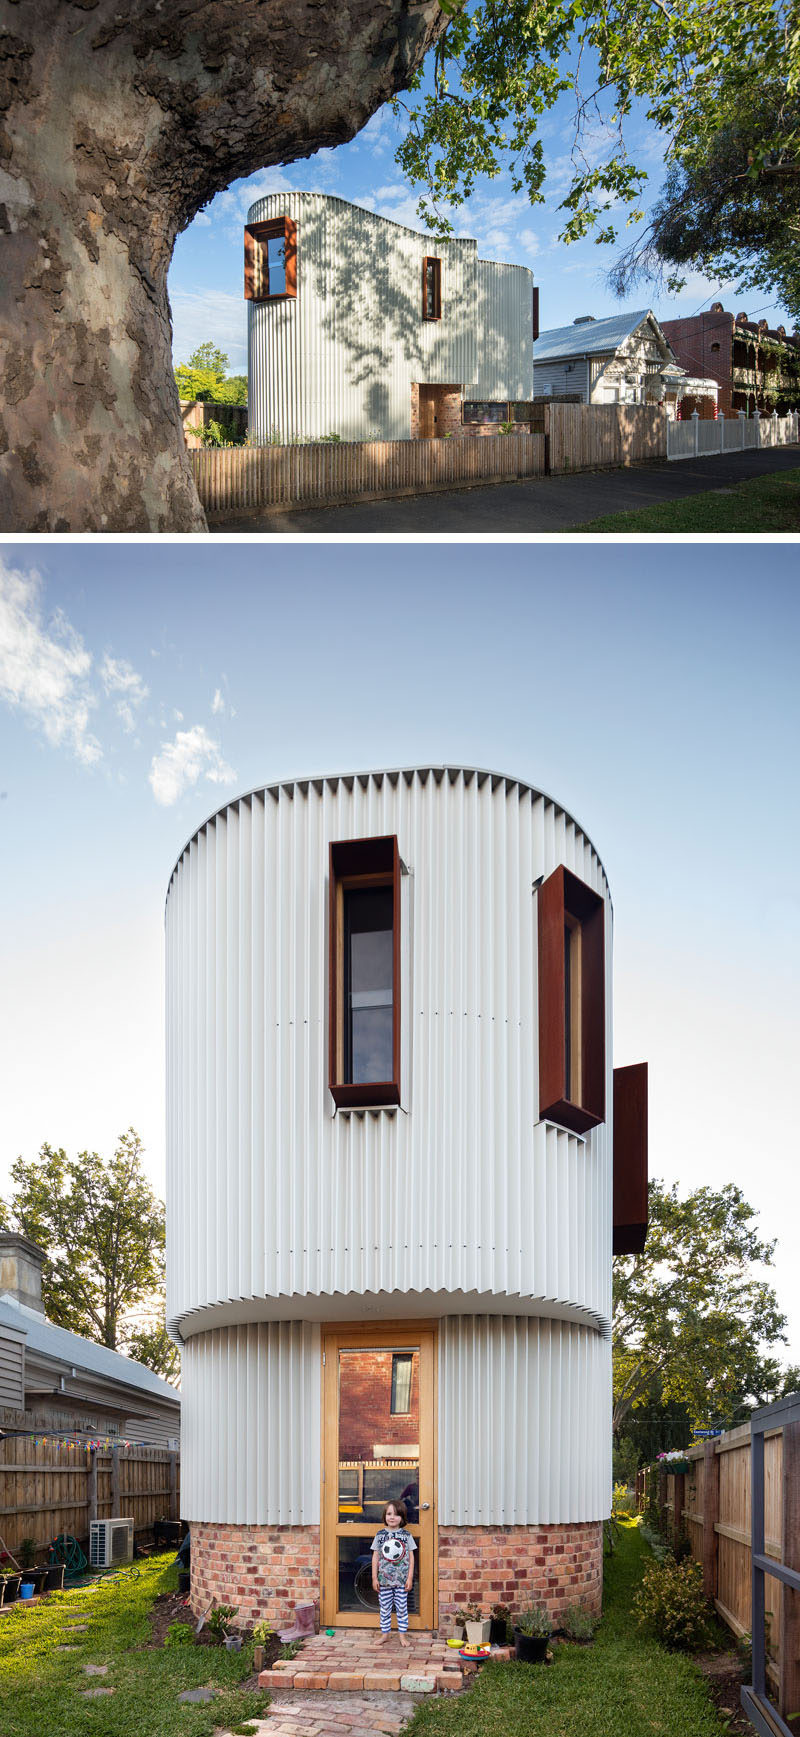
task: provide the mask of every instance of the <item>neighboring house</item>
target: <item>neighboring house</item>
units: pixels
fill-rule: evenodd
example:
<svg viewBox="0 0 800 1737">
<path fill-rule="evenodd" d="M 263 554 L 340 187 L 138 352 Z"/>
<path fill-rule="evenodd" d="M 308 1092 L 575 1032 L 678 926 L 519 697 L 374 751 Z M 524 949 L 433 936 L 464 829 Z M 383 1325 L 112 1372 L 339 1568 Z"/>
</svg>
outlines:
<svg viewBox="0 0 800 1737">
<path fill-rule="evenodd" d="M 534 393 L 537 400 L 545 398 L 590 404 L 664 402 L 669 378 L 674 383 L 675 356 L 664 331 L 650 310 L 644 309 L 599 320 L 587 315 L 576 319 L 572 325 L 542 332 L 534 344 Z"/>
<path fill-rule="evenodd" d="M 781 413 L 800 406 L 800 331 L 788 335 L 783 325 L 771 330 L 765 320 L 753 323 L 743 311 L 735 316 L 716 300 L 708 311 L 685 318 L 664 321 L 663 328 L 681 366 L 691 374 L 710 376 L 719 383 L 719 409 L 726 415 L 777 410 Z"/>
<path fill-rule="evenodd" d="M 0 1432 L 25 1430 L 116 1437 L 149 1445 L 179 1448 L 181 1396 L 164 1380 L 144 1366 L 119 1353 L 50 1323 L 45 1316 L 41 1299 L 42 1249 L 18 1233 L 0 1233 Z"/>
<path fill-rule="evenodd" d="M 311 193 L 268 195 L 251 206 L 245 231 L 245 297 L 248 301 L 248 399 L 250 438 L 256 443 L 337 436 L 350 440 L 428 437 L 469 432 L 461 406 L 469 400 L 474 422 L 476 405 L 490 401 L 506 416 L 509 400 L 531 401 L 535 293 L 528 268 L 479 260 L 475 240 L 451 238 L 439 241 L 337 198 Z"/>
<path fill-rule="evenodd" d="M 611 1252 L 642 1249 L 646 1225 L 646 1066 L 611 1071 L 612 909 L 605 873 L 591 841 L 563 808 L 522 781 L 483 771 L 441 766 L 284 781 L 227 803 L 190 838 L 173 871 L 167 897 L 168 1321 L 183 1350 L 183 1510 L 192 1532 L 192 1604 L 197 1611 L 234 1590 L 240 1621 L 284 1619 L 295 1602 L 319 1600 L 323 1624 L 375 1627 L 369 1549 L 386 1500 L 405 1499 L 418 1548 L 411 1626 L 435 1628 L 465 1603 L 546 1601 L 555 1617 L 570 1603 L 600 1610 L 603 1525 L 611 1495 Z"/>
</svg>

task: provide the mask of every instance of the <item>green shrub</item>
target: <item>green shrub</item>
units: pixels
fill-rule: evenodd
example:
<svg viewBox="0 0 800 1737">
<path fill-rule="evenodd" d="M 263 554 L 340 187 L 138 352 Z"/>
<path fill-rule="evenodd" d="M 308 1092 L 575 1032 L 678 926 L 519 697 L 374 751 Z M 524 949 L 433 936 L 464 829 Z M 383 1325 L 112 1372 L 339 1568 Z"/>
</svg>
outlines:
<svg viewBox="0 0 800 1737">
<path fill-rule="evenodd" d="M 593 1638 L 597 1624 L 595 1618 L 580 1605 L 572 1605 L 566 1610 L 561 1619 L 561 1629 L 568 1638 L 577 1641 L 585 1641 Z"/>
<path fill-rule="evenodd" d="M 292 1660 L 297 1656 L 301 1649 L 301 1643 L 297 1641 L 286 1642 L 281 1648 L 279 1657 L 283 1660 Z"/>
<path fill-rule="evenodd" d="M 635 1517 L 637 1512 L 636 1498 L 633 1490 L 623 1483 L 618 1483 L 613 1486 L 612 1501 L 612 1511 L 615 1516 Z"/>
<path fill-rule="evenodd" d="M 548 1611 L 541 1605 L 532 1603 L 519 1612 L 513 1619 L 514 1627 L 522 1634 L 526 1636 L 541 1639 L 548 1639 L 552 1632 L 552 1622 Z"/>
<path fill-rule="evenodd" d="M 713 1637 L 710 1608 L 703 1594 L 701 1566 L 691 1558 L 678 1563 L 668 1555 L 662 1562 L 651 1563 L 645 1570 L 633 1606 L 639 1627 L 650 1631 L 669 1649 L 693 1651 L 711 1643 Z"/>
<path fill-rule="evenodd" d="M 195 1638 L 192 1626 L 184 1622 L 176 1621 L 169 1625 L 164 1638 L 164 1648 L 186 1647 L 194 1645 Z"/>
<path fill-rule="evenodd" d="M 673 1554 L 658 1530 L 647 1523 L 643 1520 L 640 1524 L 639 1530 L 641 1535 L 658 1561 L 662 1562 Z"/>
<path fill-rule="evenodd" d="M 207 1619 L 207 1626 L 216 1640 L 221 1644 L 228 1629 L 232 1619 L 238 1612 L 238 1607 L 231 1607 L 221 1604 L 213 1609 Z"/>
<path fill-rule="evenodd" d="M 274 1627 L 267 1621 L 260 1621 L 254 1625 L 252 1633 L 252 1639 L 255 1644 L 264 1646 L 275 1637 L 276 1631 Z"/>
</svg>

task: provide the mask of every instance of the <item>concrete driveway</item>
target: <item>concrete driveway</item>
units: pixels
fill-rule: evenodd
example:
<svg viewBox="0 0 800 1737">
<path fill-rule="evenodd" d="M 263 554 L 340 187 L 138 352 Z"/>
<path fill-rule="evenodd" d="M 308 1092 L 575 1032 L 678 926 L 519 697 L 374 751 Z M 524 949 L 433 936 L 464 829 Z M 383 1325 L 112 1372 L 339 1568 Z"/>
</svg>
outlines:
<svg viewBox="0 0 800 1737">
<path fill-rule="evenodd" d="M 210 521 L 209 528 L 214 533 L 244 532 L 283 535 L 303 533 L 352 538 L 361 533 L 436 535 L 564 532 L 601 515 L 644 507 L 710 490 L 730 488 L 740 481 L 784 470 L 800 468 L 800 447 L 794 446 L 639 466 L 617 470 L 532 479 L 334 507 L 233 514 Z"/>
</svg>

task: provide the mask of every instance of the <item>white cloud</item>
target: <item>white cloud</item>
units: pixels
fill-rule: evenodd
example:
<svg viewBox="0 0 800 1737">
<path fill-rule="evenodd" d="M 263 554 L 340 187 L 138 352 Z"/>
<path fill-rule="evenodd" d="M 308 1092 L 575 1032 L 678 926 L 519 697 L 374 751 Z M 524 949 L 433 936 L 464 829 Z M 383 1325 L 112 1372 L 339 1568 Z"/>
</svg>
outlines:
<svg viewBox="0 0 800 1737">
<path fill-rule="evenodd" d="M 217 688 L 214 693 L 211 708 L 212 714 L 216 715 L 224 713 L 226 708 L 225 701 L 219 688 Z"/>
<path fill-rule="evenodd" d="M 136 726 L 136 710 L 144 703 L 150 692 L 142 678 L 126 660 L 116 660 L 106 653 L 100 668 L 100 673 L 106 695 L 110 697 L 117 695 L 116 711 L 127 733 L 133 733 Z"/>
<path fill-rule="evenodd" d="M 156 801 L 163 806 L 172 806 L 190 786 L 194 786 L 202 775 L 208 782 L 219 784 L 235 782 L 237 774 L 223 759 L 219 744 L 210 736 L 202 725 L 196 725 L 187 731 L 178 731 L 173 742 L 163 744 L 161 753 L 153 757 L 149 779 Z"/>
<path fill-rule="evenodd" d="M 59 608 L 45 625 L 42 612 L 42 582 L 38 573 L 9 568 L 0 558 L 0 696 L 10 707 L 19 709 L 35 727 L 40 728 L 50 745 L 67 747 L 83 765 L 93 765 L 102 758 L 101 744 L 88 729 L 90 714 L 97 702 L 88 681 L 92 658 L 83 641 Z"/>
<path fill-rule="evenodd" d="M 221 291 L 193 291 L 177 287 L 170 281 L 170 299 L 173 321 L 173 357 L 176 364 L 184 363 L 199 345 L 211 338 L 229 356 L 229 372 L 236 374 L 245 373 L 247 368 L 246 302 L 240 296 Z"/>
</svg>

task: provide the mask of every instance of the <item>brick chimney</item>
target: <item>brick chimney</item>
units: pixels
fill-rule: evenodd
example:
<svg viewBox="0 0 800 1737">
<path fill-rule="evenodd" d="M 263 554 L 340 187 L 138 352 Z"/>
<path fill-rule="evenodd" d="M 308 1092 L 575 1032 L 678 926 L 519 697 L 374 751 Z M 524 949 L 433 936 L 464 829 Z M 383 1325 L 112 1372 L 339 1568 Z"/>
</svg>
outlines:
<svg viewBox="0 0 800 1737">
<path fill-rule="evenodd" d="M 32 1241 L 18 1232 L 1 1232 L 0 1237 L 0 1296 L 4 1293 L 10 1294 L 14 1299 L 40 1314 L 44 1314 L 41 1292 L 41 1282 L 44 1251 Z"/>
</svg>

